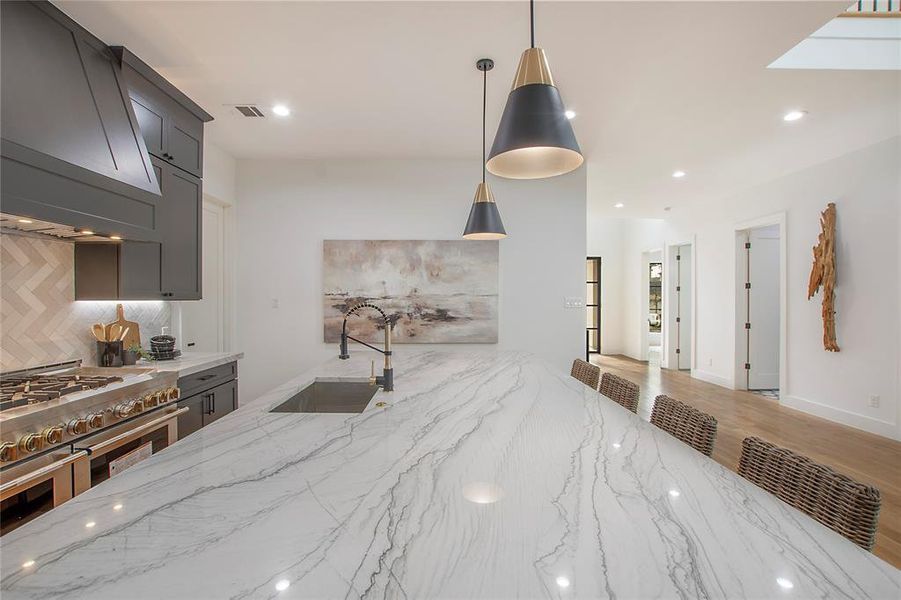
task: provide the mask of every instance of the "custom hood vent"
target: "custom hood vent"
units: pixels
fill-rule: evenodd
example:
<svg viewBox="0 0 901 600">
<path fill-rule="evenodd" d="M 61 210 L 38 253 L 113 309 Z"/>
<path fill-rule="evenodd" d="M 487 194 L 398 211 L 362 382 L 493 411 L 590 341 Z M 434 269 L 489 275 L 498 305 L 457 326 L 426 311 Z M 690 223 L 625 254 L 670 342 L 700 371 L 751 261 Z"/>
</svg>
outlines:
<svg viewBox="0 0 901 600">
<path fill-rule="evenodd" d="M 114 231 L 132 240 L 160 241 L 158 209 L 162 204 L 160 189 L 128 94 L 121 68 L 108 47 L 49 2 L 0 2 L 0 56 L 2 75 L 0 97 L 0 201 L 4 213 L 67 226 L 98 231 Z"/>
<path fill-rule="evenodd" d="M 112 233 L 95 232 L 88 229 L 82 229 L 15 215 L 0 213 L 0 227 L 4 233 L 19 232 L 35 236 L 49 237 L 54 239 L 71 242 L 103 242 L 116 241 L 123 239 L 118 234 Z"/>
</svg>

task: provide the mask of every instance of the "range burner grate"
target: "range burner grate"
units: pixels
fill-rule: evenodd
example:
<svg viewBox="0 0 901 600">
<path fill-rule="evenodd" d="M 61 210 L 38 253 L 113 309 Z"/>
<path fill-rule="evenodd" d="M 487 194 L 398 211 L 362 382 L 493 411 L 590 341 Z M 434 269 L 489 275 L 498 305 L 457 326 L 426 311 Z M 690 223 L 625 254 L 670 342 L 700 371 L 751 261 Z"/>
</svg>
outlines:
<svg viewBox="0 0 901 600">
<path fill-rule="evenodd" d="M 84 375 L 73 373 L 72 374 L 42 375 L 36 375 L 29 377 L 16 377 L 0 378 L 0 411 L 47 401 L 58 398 L 64 395 L 86 390 L 99 388 L 117 382 L 124 381 L 120 376 Z"/>
</svg>

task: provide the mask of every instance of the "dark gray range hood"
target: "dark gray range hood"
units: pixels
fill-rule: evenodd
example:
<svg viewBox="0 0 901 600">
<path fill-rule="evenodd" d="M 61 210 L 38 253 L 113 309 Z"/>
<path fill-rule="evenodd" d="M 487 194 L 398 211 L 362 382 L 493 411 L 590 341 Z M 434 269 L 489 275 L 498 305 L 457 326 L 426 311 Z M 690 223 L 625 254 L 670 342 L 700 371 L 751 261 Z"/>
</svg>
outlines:
<svg viewBox="0 0 901 600">
<path fill-rule="evenodd" d="M 126 89 L 119 62 L 107 46 L 48 2 L 5 2 L 0 2 L 0 58 L 3 79 L 0 118 L 0 212 L 93 231 L 102 234 L 116 234 L 132 240 L 160 241 L 158 210 L 161 202 L 160 189 Z"/>
</svg>

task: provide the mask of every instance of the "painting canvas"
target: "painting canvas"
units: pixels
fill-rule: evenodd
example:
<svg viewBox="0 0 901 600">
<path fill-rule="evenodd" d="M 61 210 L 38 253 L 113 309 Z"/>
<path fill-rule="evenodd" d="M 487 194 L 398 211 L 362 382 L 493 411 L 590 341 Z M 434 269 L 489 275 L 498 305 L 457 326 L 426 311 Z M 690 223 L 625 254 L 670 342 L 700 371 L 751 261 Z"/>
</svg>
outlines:
<svg viewBox="0 0 901 600">
<path fill-rule="evenodd" d="M 498 241 L 438 240 L 325 240 L 323 247 L 324 300 L 324 342 L 338 343 L 344 314 L 350 308 L 362 302 L 370 302 L 382 308 L 394 322 L 394 343 L 497 343 L 498 334 Z M 364 311 L 348 319 L 348 331 L 353 337 L 372 342 L 382 342 L 384 335 L 378 314 Z"/>
</svg>

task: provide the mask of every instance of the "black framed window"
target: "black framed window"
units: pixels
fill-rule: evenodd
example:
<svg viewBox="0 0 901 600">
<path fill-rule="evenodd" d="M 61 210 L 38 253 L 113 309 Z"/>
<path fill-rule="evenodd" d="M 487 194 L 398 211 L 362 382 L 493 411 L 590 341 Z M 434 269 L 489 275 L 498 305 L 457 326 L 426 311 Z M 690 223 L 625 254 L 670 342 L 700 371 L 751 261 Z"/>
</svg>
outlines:
<svg viewBox="0 0 901 600">
<path fill-rule="evenodd" d="M 649 267 L 649 332 L 660 332 L 662 321 L 662 290 L 663 264 L 659 262 L 650 262 Z"/>
<path fill-rule="evenodd" d="M 587 257 L 586 262 L 586 314 L 587 318 L 586 331 L 586 361 L 591 354 L 599 354 L 601 350 L 600 334 L 601 324 L 601 257 Z"/>
</svg>

